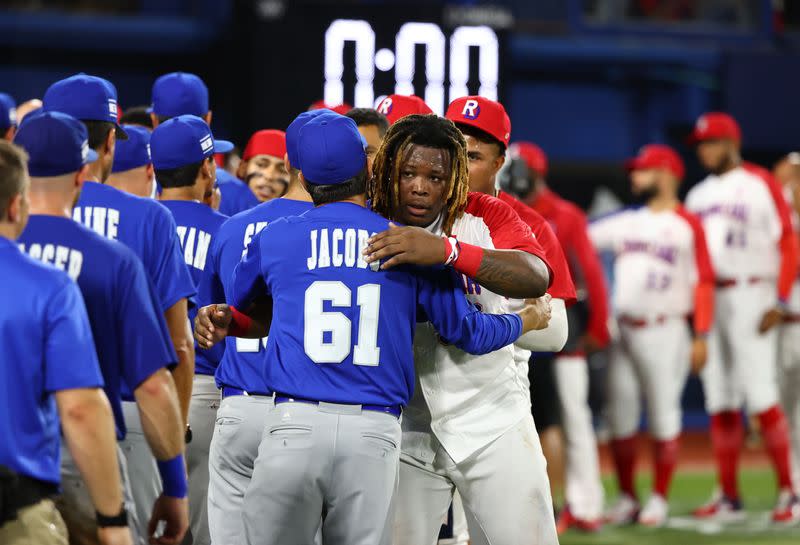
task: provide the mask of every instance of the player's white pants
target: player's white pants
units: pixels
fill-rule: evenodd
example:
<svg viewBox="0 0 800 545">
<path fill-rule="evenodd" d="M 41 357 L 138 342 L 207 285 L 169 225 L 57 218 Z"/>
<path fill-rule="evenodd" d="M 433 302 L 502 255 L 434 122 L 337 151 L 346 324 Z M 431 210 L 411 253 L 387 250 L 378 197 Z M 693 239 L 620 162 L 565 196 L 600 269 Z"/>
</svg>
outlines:
<svg viewBox="0 0 800 545">
<path fill-rule="evenodd" d="M 625 438 L 634 435 L 638 430 L 641 412 L 641 399 L 643 395 L 647 402 L 648 429 L 652 437 L 662 441 L 674 439 L 680 434 L 682 417 L 680 400 L 690 367 L 689 361 L 691 344 L 688 324 L 683 317 L 671 317 L 663 322 L 636 328 L 620 322 L 620 335 L 612 346 L 608 375 L 608 415 L 613 438 Z"/>
<path fill-rule="evenodd" d="M 186 459 L 189 482 L 189 505 L 190 527 L 189 533 L 191 537 L 183 542 L 195 545 L 207 545 L 211 543 L 208 529 L 207 498 L 209 475 L 209 452 L 216 419 L 216 415 L 220 400 L 220 393 L 216 386 L 213 376 L 197 374 L 194 378 L 189 413 L 189 422 L 192 429 L 192 441 L 186 446 Z"/>
<path fill-rule="evenodd" d="M 732 287 L 717 289 L 715 296 L 715 321 L 708 340 L 708 362 L 701 375 L 705 395 L 707 411 L 711 414 L 726 410 L 738 410 L 745 406 L 750 414 L 758 414 L 778 403 L 778 389 L 776 377 L 777 357 L 777 327 L 762 335 L 757 331 L 764 312 L 776 305 L 775 283 L 765 281 L 752 284 L 744 282 Z"/>
<path fill-rule="evenodd" d="M 133 402 L 122 401 L 122 408 L 127 430 L 126 438 L 119 443 L 127 459 L 128 471 L 131 482 L 131 490 L 137 513 L 141 535 L 146 536 L 149 522 L 155 502 L 162 493 L 162 485 L 156 462 L 143 431 L 137 404 Z"/>
<path fill-rule="evenodd" d="M 557 389 L 561 407 L 562 423 L 566 445 L 566 480 L 565 498 L 572 514 L 580 519 L 591 520 L 599 518 L 602 514 L 604 495 L 600 473 L 597 443 L 593 427 L 591 410 L 588 404 L 589 384 L 588 362 L 584 356 L 558 356 L 553 363 Z"/>
<path fill-rule="evenodd" d="M 779 340 L 778 371 L 781 403 L 788 421 L 792 446 L 792 458 L 793 480 L 796 490 L 800 484 L 800 323 L 788 323 L 781 326 L 779 333 Z"/>
<path fill-rule="evenodd" d="M 242 517 L 244 496 L 253 474 L 254 463 L 257 457 L 266 416 L 274 406 L 272 397 L 239 395 L 225 398 L 221 401 L 211 442 L 209 456 L 208 517 L 211 542 L 215 545 L 240 545 L 244 543 L 244 532 Z"/>
<path fill-rule="evenodd" d="M 454 490 L 458 489 L 464 505 L 472 545 L 554 545 L 558 543 L 546 464 L 532 418 L 529 414 L 500 437 L 457 465 L 440 445 L 432 463 L 426 463 L 404 454 L 401 456 L 400 475 L 393 545 L 435 545 L 443 519 L 451 502 Z"/>
</svg>

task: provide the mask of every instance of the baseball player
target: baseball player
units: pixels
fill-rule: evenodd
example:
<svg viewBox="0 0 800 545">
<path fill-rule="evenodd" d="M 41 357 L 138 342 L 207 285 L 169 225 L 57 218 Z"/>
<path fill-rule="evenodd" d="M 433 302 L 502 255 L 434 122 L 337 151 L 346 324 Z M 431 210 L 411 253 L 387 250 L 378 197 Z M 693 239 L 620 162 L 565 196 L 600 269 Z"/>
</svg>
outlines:
<svg viewBox="0 0 800 545">
<path fill-rule="evenodd" d="M 576 299 L 575 291 L 562 249 L 551 228 L 541 216 L 504 191 L 498 191 L 496 178 L 505 161 L 506 135 L 510 135 L 510 120 L 502 104 L 482 97 L 466 97 L 453 101 L 448 107 L 445 117 L 453 121 L 465 137 L 469 162 L 469 178 L 470 190 L 495 196 L 509 204 L 532 231 L 545 252 L 548 262 L 555 271 L 555 280 L 548 290 L 550 296 L 551 318 L 547 328 L 541 331 L 531 332 L 519 340 L 515 346 L 515 359 L 521 379 L 530 387 L 529 366 L 531 351 L 546 352 L 558 351 L 563 347 L 568 334 L 566 306 L 574 303 Z M 476 100 L 482 114 L 474 119 L 465 119 L 460 113 L 468 100 Z M 460 513 L 454 512 L 454 519 L 458 520 Z M 591 427 L 591 415 L 587 416 Z"/>
<path fill-rule="evenodd" d="M 433 110 L 425 103 L 423 99 L 415 95 L 408 96 L 393 94 L 382 99 L 376 108 L 378 112 L 386 117 L 391 125 L 405 116 L 416 114 L 421 115 L 434 114 Z"/>
<path fill-rule="evenodd" d="M 544 445 L 553 445 L 552 436 L 561 436 L 553 426 L 558 420 L 552 417 L 551 403 L 555 402 L 566 438 L 566 503 L 558 519 L 559 533 L 570 527 L 593 532 L 600 526 L 604 496 L 600 477 L 595 436 L 588 402 L 589 380 L 587 352 L 605 347 L 609 341 L 607 292 L 602 266 L 588 235 L 586 216 L 577 206 L 557 196 L 546 186 L 547 157 L 539 147 L 529 142 L 517 142 L 511 146 L 511 157 L 521 159 L 526 167 L 518 174 L 511 173 L 510 187 L 528 204 L 549 221 L 566 254 L 572 275 L 585 299 L 567 310 L 569 334 L 565 347 L 553 360 L 539 359 L 534 367 L 532 396 L 535 407 L 534 416 Z M 555 393 L 545 391 L 552 379 Z M 549 424 L 555 433 L 545 431 Z M 548 466 L 553 462 L 548 457 Z"/>
<path fill-rule="evenodd" d="M 389 126 L 387 118 L 382 114 L 371 108 L 354 108 L 344 114 L 356 122 L 359 132 L 365 140 L 367 144 L 366 150 L 369 162 L 372 162 L 384 138 Z"/>
<path fill-rule="evenodd" d="M 0 298 L 5 304 L 0 316 L 0 336 L 5 358 L 14 365 L 0 365 L 0 387 L 4 393 L 4 409 L 0 424 L 0 468 L 3 478 L 3 508 L 0 514 L 0 542 L 7 544 L 63 545 L 67 543 L 67 530 L 51 499 L 59 493 L 61 435 L 90 489 L 99 528 L 96 536 L 103 545 L 132 545 L 133 541 L 126 523 L 113 427 L 113 417 L 102 389 L 103 381 L 83 300 L 75 283 L 64 273 L 24 255 L 13 242 L 26 227 L 28 182 L 26 160 L 23 151 L 7 142 L 0 140 L 0 260 L 3 264 L 3 281 L 0 285 Z M 68 158 L 76 169 L 84 164 L 84 158 L 79 151 Z"/>
<path fill-rule="evenodd" d="M 225 340 L 225 349 L 215 374 L 217 386 L 221 389 L 222 396 L 209 452 L 208 516 L 212 543 L 243 543 L 242 506 L 245 492 L 249 484 L 262 435 L 265 415 L 272 407 L 272 393 L 266 385 L 261 371 L 264 359 L 265 339 L 231 338 Z M 300 215 L 314 207 L 299 178 L 297 144 L 298 130 L 310 119 L 323 114 L 327 109 L 301 113 L 288 127 L 286 133 L 286 160 L 290 178 L 289 188 L 283 197 L 266 202 L 231 218 L 222 225 L 213 240 L 199 287 L 199 301 L 204 305 L 231 299 L 233 287 L 231 280 L 235 267 L 247 252 L 247 248 L 254 236 L 270 223 L 283 217 Z M 205 315 L 205 309 L 199 309 L 198 319 Z M 201 348 L 203 340 L 198 338 Z"/>
<path fill-rule="evenodd" d="M 323 518 L 323 543 L 371 544 L 391 542 L 391 506 L 396 484 L 401 434 L 399 416 L 413 389 L 412 338 L 418 304 L 439 331 L 441 342 L 451 342 L 471 352 L 484 353 L 508 344 L 533 325 L 516 315 L 485 315 L 467 303 L 449 271 L 426 272 L 406 270 L 382 271 L 378 264 L 368 265 L 362 253 L 370 234 L 386 228 L 388 221 L 367 210 L 365 193 L 369 173 L 362 139 L 353 121 L 332 112 L 310 120 L 300 129 L 298 146 L 302 178 L 317 207 L 303 215 L 270 223 L 251 243 L 246 256 L 234 271 L 233 305 L 243 309 L 263 294 L 274 300 L 265 372 L 267 384 L 275 391 L 275 409 L 267 414 L 265 432 L 243 509 L 246 543 L 311 543 L 319 517 Z M 238 327 L 250 336 L 263 329 Z"/>
<path fill-rule="evenodd" d="M 545 464 L 530 412 L 530 396 L 520 379 L 512 345 L 482 357 L 472 357 L 457 348 L 439 343 L 429 325 L 418 326 L 415 338 L 415 357 L 419 383 L 403 419 L 403 438 L 395 542 L 399 544 L 433 543 L 456 488 L 464 501 L 472 543 L 557 543 L 556 534 Z M 455 243 L 458 256 L 454 263 L 470 301 L 491 313 L 507 309 L 507 298 L 538 298 L 545 294 L 551 278 L 544 254 L 531 232 L 509 205 L 491 196 L 468 192 L 468 162 L 465 139 L 451 121 L 431 116 L 410 115 L 392 125 L 374 163 L 374 180 L 371 192 L 372 205 L 376 211 L 411 227 L 395 228 L 371 238 L 367 261 L 382 260 L 383 268 L 408 262 L 420 265 L 441 263 Z M 479 114 L 476 103 L 468 102 L 463 110 L 467 115 Z"/>
<path fill-rule="evenodd" d="M 152 131 L 154 127 L 151 116 L 151 106 L 142 105 L 138 106 L 126 107 L 118 121 L 123 125 L 129 124 L 142 127 Z"/>
<path fill-rule="evenodd" d="M 212 154 L 230 150 L 233 146 L 230 142 L 214 139 L 208 126 L 202 119 L 191 115 L 181 115 L 160 124 L 153 132 L 151 145 L 156 176 L 162 188 L 161 202 L 173 215 L 184 252 L 184 259 L 197 287 L 207 263 L 210 247 L 220 226 L 227 218 L 201 202 L 213 191 L 216 177 L 216 166 Z M 209 355 L 199 348 L 196 352 L 195 374 L 189 418 L 192 425 L 192 439 L 186 447 L 190 489 L 189 501 L 192 544 L 210 544 L 207 510 L 208 468 L 209 449 L 220 396 L 213 377 L 220 355 Z M 194 321 L 196 309 L 189 312 L 190 321 Z"/>
<path fill-rule="evenodd" d="M 119 190 L 133 195 L 148 198 L 154 195 L 155 189 L 155 178 L 150 153 L 150 131 L 144 127 L 133 125 L 122 125 L 128 136 L 128 140 L 116 142 L 111 173 L 107 179 L 106 184 Z"/>
<path fill-rule="evenodd" d="M 268 200 L 282 196 L 288 188 L 289 176 L 284 163 L 284 158 L 286 151 L 285 132 L 273 129 L 259 130 L 251 136 L 245 148 L 237 173 L 238 177 L 246 182 L 260 203 Z M 261 176 L 253 176 L 257 173 Z"/>
<path fill-rule="evenodd" d="M 179 363 L 172 372 L 178 392 L 184 426 L 188 426 L 187 422 L 194 367 L 194 346 L 187 314 L 188 300 L 194 296 L 195 290 L 184 260 L 174 221 L 169 211 L 157 202 L 127 194 L 104 184 L 112 168 L 117 131 L 123 131 L 116 124 L 116 90 L 110 82 L 94 76 L 79 74 L 50 85 L 45 95 L 43 110 L 48 111 L 61 111 L 83 121 L 89 133 L 89 148 L 98 153 L 98 159 L 90 165 L 77 204 L 73 210 L 73 218 L 106 238 L 118 240 L 130 248 L 141 260 L 150 279 L 154 285 Z M 148 519 L 150 507 L 162 493 L 156 463 L 147 444 L 132 392 L 123 387 L 123 410 L 128 430 L 125 440 L 121 443 L 127 459 L 132 488 L 140 523 Z M 146 534 L 146 526 L 140 533 Z"/>
<path fill-rule="evenodd" d="M 0 93 L 0 138 L 9 141 L 13 140 L 17 124 L 16 104 L 13 98 L 9 95 L 5 93 Z"/>
<path fill-rule="evenodd" d="M 797 243 L 792 230 L 789 209 L 778 185 L 765 170 L 743 162 L 740 157 L 741 133 L 737 122 L 728 114 L 713 112 L 699 117 L 690 140 L 697 144 L 698 159 L 709 175 L 689 192 L 685 207 L 701 217 L 716 275 L 715 320 L 708 341 L 708 362 L 702 374 L 707 412 L 711 413 L 711 438 L 721 489 L 708 504 L 696 510 L 695 515 L 702 518 L 735 519 L 744 517 L 736 479 L 738 460 L 744 436 L 740 411 L 743 405 L 758 418 L 765 447 L 777 474 L 779 494 L 771 519 L 776 522 L 794 522 L 800 515 L 800 504 L 792 487 L 788 426 L 779 402 L 776 376 L 777 326 L 782 319 L 797 271 Z"/>
<path fill-rule="evenodd" d="M 664 145 L 646 145 L 627 165 L 631 173 L 632 191 L 645 205 L 608 216 L 591 224 L 590 235 L 596 248 L 614 253 L 614 307 L 620 335 L 613 345 L 608 374 L 608 412 L 612 438 L 611 444 L 620 492 L 619 498 L 608 514 L 608 521 L 615 524 L 638 523 L 649 526 L 662 526 L 666 521 L 668 513 L 667 494 L 677 460 L 681 420 L 680 398 L 690 367 L 697 373 L 704 365 L 707 351 L 706 340 L 713 316 L 714 275 L 700 220 L 685 210 L 678 200 L 678 189 L 684 174 L 683 162 L 675 151 Z M 641 511 L 634 485 L 636 436 L 639 426 L 641 393 L 647 401 L 648 428 L 654 441 L 654 484 L 651 496 Z M 685 318 L 693 314 L 692 328 Z"/>
<path fill-rule="evenodd" d="M 194 74 L 181 72 L 172 72 L 159 77 L 154 83 L 152 89 L 152 105 L 151 120 L 154 128 L 168 119 L 181 115 L 194 115 L 201 118 L 210 126 L 212 121 L 212 112 L 209 108 L 209 95 L 207 87 L 200 77 Z M 219 209 L 222 214 L 230 216 L 253 207 L 259 203 L 250 190 L 237 178 L 220 169 L 217 174 L 218 183 L 221 194 Z"/>
<path fill-rule="evenodd" d="M 797 389 L 800 384 L 800 279 L 796 277 L 779 332 L 778 365 L 781 402 L 789 422 L 792 445 L 794 482 L 797 487 L 800 470 L 800 396 Z M 778 162 L 773 170 L 775 178 L 782 186 L 785 199 L 792 205 L 792 222 L 796 237 L 800 235 L 800 153 L 792 152 Z"/>
<path fill-rule="evenodd" d="M 31 218 L 19 241 L 21 249 L 30 255 L 63 270 L 78 283 L 86 305 L 108 398 L 111 403 L 119 441 L 127 435 L 120 390 L 123 383 L 133 392 L 149 445 L 158 461 L 165 492 L 155 505 L 144 506 L 153 513 L 145 521 L 138 521 L 128 481 L 124 454 L 120 451 L 126 506 L 134 536 L 153 519 L 149 535 L 157 522 L 163 519 L 167 524 L 165 535 L 180 540 L 188 523 L 183 465 L 183 432 L 174 383 L 166 367 L 175 365 L 176 359 L 154 291 L 139 259 L 124 245 L 109 240 L 72 220 L 71 212 L 84 178 L 87 164 L 97 159 L 96 153 L 88 149 L 87 132 L 83 124 L 70 116 L 56 112 L 45 112 L 28 116 L 14 140 L 29 153 Z M 65 494 L 58 502 L 73 538 L 93 540 L 96 530 L 91 500 L 69 452 L 62 453 L 62 479 Z M 176 480 L 179 488 L 169 488 Z M 134 310 L 138 319 L 131 321 Z"/>
</svg>

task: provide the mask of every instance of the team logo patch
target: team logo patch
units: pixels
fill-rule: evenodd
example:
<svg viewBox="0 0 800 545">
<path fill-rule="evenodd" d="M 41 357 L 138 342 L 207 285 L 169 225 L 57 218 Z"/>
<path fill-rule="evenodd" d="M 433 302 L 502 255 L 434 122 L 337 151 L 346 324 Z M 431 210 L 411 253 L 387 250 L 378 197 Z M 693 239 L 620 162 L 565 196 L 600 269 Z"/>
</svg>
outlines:
<svg viewBox="0 0 800 545">
<path fill-rule="evenodd" d="M 203 137 L 200 141 L 201 151 L 205 154 L 213 149 L 213 141 L 210 134 Z"/>
<path fill-rule="evenodd" d="M 109 115 L 115 120 L 116 120 L 118 113 L 117 103 L 116 100 L 112 99 L 108 99 Z"/>
<path fill-rule="evenodd" d="M 480 113 L 480 107 L 478 101 L 473 99 L 471 99 L 466 101 L 462 110 L 462 116 L 466 119 L 474 120 L 479 117 Z"/>
<path fill-rule="evenodd" d="M 146 152 L 148 160 L 149 162 L 151 159 L 151 154 L 150 143 L 146 144 Z"/>
<path fill-rule="evenodd" d="M 390 114 L 393 108 L 393 101 L 390 97 L 386 97 L 378 106 L 377 111 L 384 115 Z"/>
<path fill-rule="evenodd" d="M 84 140 L 82 144 L 81 145 L 81 161 L 85 163 L 88 157 L 89 148 L 88 144 L 88 140 Z"/>
<path fill-rule="evenodd" d="M 17 121 L 17 117 L 16 108 L 11 108 L 8 113 L 9 117 L 9 124 L 14 125 L 16 125 Z"/>
</svg>

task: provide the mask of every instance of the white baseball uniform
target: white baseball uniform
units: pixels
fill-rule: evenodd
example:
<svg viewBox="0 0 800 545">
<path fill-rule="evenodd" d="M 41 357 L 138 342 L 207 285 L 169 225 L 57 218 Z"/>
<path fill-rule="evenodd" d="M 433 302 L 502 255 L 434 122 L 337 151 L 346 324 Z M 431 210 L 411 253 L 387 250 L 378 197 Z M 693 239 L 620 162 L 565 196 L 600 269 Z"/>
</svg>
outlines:
<svg viewBox="0 0 800 545">
<path fill-rule="evenodd" d="M 776 378 L 777 327 L 762 335 L 758 331 L 759 323 L 765 312 L 776 305 L 779 294 L 787 299 L 796 270 L 786 270 L 791 260 L 785 258 L 793 251 L 784 244 L 787 236 L 792 236 L 787 206 L 774 182 L 757 173 L 754 166 L 740 166 L 722 175 L 710 175 L 691 190 L 687 196 L 686 207 L 701 218 L 716 275 L 715 322 L 709 336 L 708 361 L 702 374 L 707 410 L 712 414 L 727 410 L 738 410 L 744 404 L 751 414 L 761 413 L 778 403 L 778 390 Z"/>
<path fill-rule="evenodd" d="M 612 251 L 615 256 L 614 267 L 615 284 L 613 305 L 619 328 L 619 336 L 612 345 L 608 379 L 609 424 L 614 438 L 630 438 L 637 432 L 640 419 L 640 393 L 646 397 L 649 431 L 659 441 L 677 438 L 681 428 L 680 397 L 689 371 L 690 335 L 687 317 L 694 312 L 696 329 L 705 334 L 710 326 L 713 303 L 713 274 L 700 220 L 679 206 L 673 210 L 655 211 L 646 206 L 622 211 L 592 223 L 589 232 L 593 242 L 598 249 Z"/>
<path fill-rule="evenodd" d="M 417 326 L 414 344 L 417 376 L 414 397 L 404 413 L 401 464 L 394 538 L 395 545 L 433 545 L 456 488 L 461 493 L 472 543 L 500 545 L 557 544 L 557 537 L 545 461 L 530 412 L 529 392 L 517 369 L 513 345 L 483 356 L 472 356 L 454 347 L 441 344 L 432 326 L 428 323 Z M 520 249 L 544 256 L 530 230 L 507 204 L 487 195 L 470 193 L 465 214 L 455 222 L 453 233 L 460 241 L 491 249 Z M 495 313 L 508 311 L 507 299 L 482 288 L 473 279 L 464 278 L 464 288 L 468 298 L 487 312 Z M 429 230 L 441 232 L 438 221 Z"/>
</svg>

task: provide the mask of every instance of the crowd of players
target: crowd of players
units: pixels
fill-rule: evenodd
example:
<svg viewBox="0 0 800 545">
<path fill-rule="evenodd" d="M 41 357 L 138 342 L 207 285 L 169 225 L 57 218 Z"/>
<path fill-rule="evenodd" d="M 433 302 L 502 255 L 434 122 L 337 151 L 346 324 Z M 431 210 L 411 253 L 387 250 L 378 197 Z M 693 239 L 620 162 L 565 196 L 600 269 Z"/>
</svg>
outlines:
<svg viewBox="0 0 800 545">
<path fill-rule="evenodd" d="M 114 84 L 82 73 L 52 84 L 41 99 L 19 106 L 0 93 L 0 249 L 4 274 L 0 331 L 4 352 L 0 381 L 8 405 L 0 423 L 0 543 L 386 544 L 478 543 L 551 544 L 569 527 L 595 532 L 605 524 L 664 525 L 668 515 L 668 491 L 678 458 L 682 389 L 690 372 L 700 373 L 711 418 L 711 445 L 718 472 L 718 488 L 694 516 L 729 522 L 744 516 L 735 473 L 744 438 L 742 407 L 756 418 L 779 484 L 773 522 L 800 521 L 795 455 L 800 451 L 800 290 L 797 285 L 800 156 L 790 153 L 771 173 L 740 159 L 741 133 L 734 119 L 720 112 L 702 115 L 689 138 L 709 176 L 691 190 L 684 205 L 677 198 L 685 167 L 673 148 L 651 143 L 625 165 L 639 206 L 587 223 L 585 213 L 547 188 L 547 157 L 533 142 L 511 142 L 511 122 L 501 103 L 477 96 L 455 99 L 440 118 L 417 96 L 388 95 L 373 109 L 315 104 L 283 130 L 267 129 L 253 133 L 240 158 L 232 143 L 213 138 L 208 89 L 194 74 L 170 73 L 154 81 L 151 106 L 120 109 Z M 589 401 L 588 353 L 609 348 L 607 415 L 620 494 L 606 509 Z M 633 483 L 642 398 L 653 443 L 653 493 L 641 504 Z M 564 465 L 565 503 L 555 517 L 550 488 Z M 597 251 L 613 254 L 613 290 L 609 290 Z"/>
</svg>

